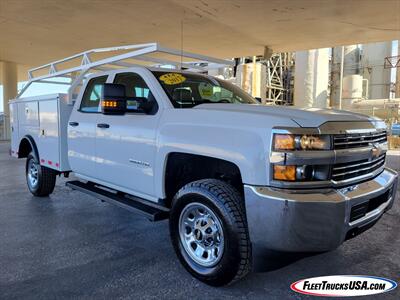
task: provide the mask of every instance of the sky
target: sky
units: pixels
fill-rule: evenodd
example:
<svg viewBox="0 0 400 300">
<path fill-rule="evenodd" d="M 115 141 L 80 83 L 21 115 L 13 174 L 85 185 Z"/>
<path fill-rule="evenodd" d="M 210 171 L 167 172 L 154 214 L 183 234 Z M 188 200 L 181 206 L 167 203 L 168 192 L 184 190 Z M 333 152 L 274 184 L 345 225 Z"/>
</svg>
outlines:
<svg viewBox="0 0 400 300">
<path fill-rule="evenodd" d="M 33 83 L 28 89 L 26 95 L 24 92 L 24 96 L 28 97 L 29 96 L 33 96 L 50 94 L 61 93 L 66 93 L 69 86 L 67 85 L 48 84 L 40 83 L 42 84 L 37 83 Z M 0 112 L 3 112 L 3 88 L 0 84 Z M 18 91 L 19 91 L 25 86 L 27 82 L 22 82 L 18 83 Z M 58 79 L 56 80 L 62 81 L 69 80 L 67 79 Z"/>
<path fill-rule="evenodd" d="M 28 96 L 39 95 L 44 94 L 61 93 L 65 93 L 68 86 L 66 85 L 44 84 L 35 84 L 37 85 L 29 87 L 30 94 L 25 96 Z M 392 56 L 400 55 L 396 52 L 398 52 L 398 41 L 393 41 L 392 44 Z M 0 84 L 0 112 L 3 112 L 3 88 Z M 396 69 L 393 68 L 391 71 L 391 81 L 394 82 L 396 74 Z M 22 82 L 18 83 L 18 90 L 21 90 L 26 83 L 27 82 Z"/>
</svg>

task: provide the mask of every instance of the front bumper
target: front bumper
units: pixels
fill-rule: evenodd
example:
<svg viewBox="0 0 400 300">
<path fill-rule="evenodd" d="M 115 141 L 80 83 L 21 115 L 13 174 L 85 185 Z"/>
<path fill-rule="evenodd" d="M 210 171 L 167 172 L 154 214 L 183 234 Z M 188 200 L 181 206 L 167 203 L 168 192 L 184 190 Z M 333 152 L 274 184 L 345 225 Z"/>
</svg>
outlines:
<svg viewBox="0 0 400 300">
<path fill-rule="evenodd" d="M 295 252 L 316 251 L 326 251 L 336 248 L 347 239 L 352 237 L 372 226 L 393 204 L 397 188 L 398 174 L 393 170 L 386 168 L 381 174 L 371 180 L 341 189 L 294 190 L 245 185 L 244 190 L 248 225 L 251 242 L 256 247 L 260 246 L 275 250 Z M 366 202 L 371 203 L 365 206 L 374 207 L 363 216 L 354 219 L 355 210 Z"/>
</svg>

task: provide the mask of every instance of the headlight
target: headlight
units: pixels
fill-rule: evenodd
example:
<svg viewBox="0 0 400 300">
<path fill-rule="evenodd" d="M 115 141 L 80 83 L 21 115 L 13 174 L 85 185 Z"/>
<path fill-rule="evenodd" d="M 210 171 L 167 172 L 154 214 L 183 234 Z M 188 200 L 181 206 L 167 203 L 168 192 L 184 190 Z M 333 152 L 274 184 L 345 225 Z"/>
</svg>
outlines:
<svg viewBox="0 0 400 300">
<path fill-rule="evenodd" d="M 329 135 L 305 135 L 283 134 L 274 134 L 273 140 L 274 150 L 282 151 L 289 150 L 331 150 L 331 139 Z"/>
</svg>

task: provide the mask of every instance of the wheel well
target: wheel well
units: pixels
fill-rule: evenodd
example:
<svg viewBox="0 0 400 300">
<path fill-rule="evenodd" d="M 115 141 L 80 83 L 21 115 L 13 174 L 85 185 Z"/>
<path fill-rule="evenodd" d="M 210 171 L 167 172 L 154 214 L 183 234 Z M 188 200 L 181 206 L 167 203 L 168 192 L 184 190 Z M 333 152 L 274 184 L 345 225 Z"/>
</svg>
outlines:
<svg viewBox="0 0 400 300">
<path fill-rule="evenodd" d="M 170 153 L 168 156 L 165 174 L 165 179 L 166 205 L 170 206 L 172 199 L 178 190 L 186 184 L 197 180 L 209 178 L 219 179 L 229 183 L 233 186 L 243 195 L 243 184 L 239 168 L 233 163 L 225 160 L 199 155 L 180 153 Z"/>
<path fill-rule="evenodd" d="M 19 146 L 18 154 L 18 158 L 24 158 L 28 156 L 30 152 L 34 152 L 37 157 L 38 155 L 38 154 L 36 146 L 34 142 L 29 139 L 29 137 L 26 137 L 22 139 Z"/>
</svg>

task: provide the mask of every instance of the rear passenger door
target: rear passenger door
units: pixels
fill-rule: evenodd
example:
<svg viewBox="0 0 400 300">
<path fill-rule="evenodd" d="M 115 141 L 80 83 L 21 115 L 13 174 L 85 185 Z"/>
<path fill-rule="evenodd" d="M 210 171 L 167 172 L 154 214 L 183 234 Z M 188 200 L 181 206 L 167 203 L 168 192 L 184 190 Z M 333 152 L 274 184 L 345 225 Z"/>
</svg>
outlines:
<svg viewBox="0 0 400 300">
<path fill-rule="evenodd" d="M 153 110 L 149 114 L 129 112 L 124 115 L 106 115 L 100 114 L 97 121 L 96 138 L 97 174 L 101 176 L 101 180 L 105 182 L 110 186 L 147 199 L 152 200 L 155 193 L 154 186 L 154 165 L 156 149 L 156 134 L 159 117 L 157 102 L 147 83 L 140 74 L 132 72 L 120 73 L 115 75 L 114 83 L 123 84 L 126 88 L 126 95 L 129 97 L 138 97 L 145 101 L 152 101 L 155 105 Z M 136 106 L 135 101 L 128 101 L 128 108 Z"/>
<path fill-rule="evenodd" d="M 96 77 L 89 80 L 83 93 L 80 103 L 76 103 L 69 120 L 68 127 L 68 156 L 71 169 L 77 174 L 92 178 L 98 178 L 96 171 L 96 155 L 95 151 L 96 139 L 96 129 L 97 119 L 100 113 L 101 115 L 100 105 L 101 85 L 105 83 L 109 75 Z"/>
</svg>

